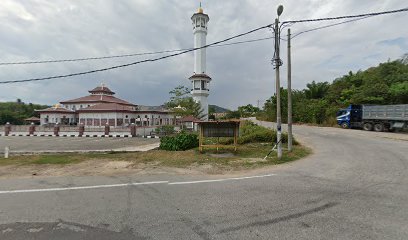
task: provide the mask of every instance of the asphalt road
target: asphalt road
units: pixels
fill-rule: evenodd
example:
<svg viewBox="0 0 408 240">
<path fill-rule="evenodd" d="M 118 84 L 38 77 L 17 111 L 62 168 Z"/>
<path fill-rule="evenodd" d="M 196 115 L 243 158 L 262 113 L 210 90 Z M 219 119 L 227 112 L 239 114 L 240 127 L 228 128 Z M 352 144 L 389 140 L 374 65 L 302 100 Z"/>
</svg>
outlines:
<svg viewBox="0 0 408 240">
<path fill-rule="evenodd" d="M 12 179 L 0 181 L 0 239 L 205 239 L 386 239 L 408 239 L 408 140 L 396 140 L 387 134 L 367 133 L 362 131 L 300 126 L 295 126 L 295 132 L 299 139 L 314 148 L 314 154 L 308 158 L 284 165 L 246 174 L 258 176 L 253 178 L 243 178 L 239 176 L 176 176 L 158 175 L 119 177 L 78 177 L 31 179 Z M 220 181 L 194 181 L 215 178 Z M 404 135 L 396 134 L 396 138 L 405 139 Z"/>
<path fill-rule="evenodd" d="M 93 138 L 87 137 L 42 137 L 38 136 L 34 137 L 18 136 L 7 136 L 9 137 L 2 136 L 0 139 L 0 153 L 3 153 L 6 146 L 10 147 L 12 153 L 33 152 L 49 152 L 89 151 L 106 151 L 118 149 L 130 149 L 151 144 L 158 143 L 160 139 L 136 138 L 107 138 L 97 137 Z"/>
</svg>

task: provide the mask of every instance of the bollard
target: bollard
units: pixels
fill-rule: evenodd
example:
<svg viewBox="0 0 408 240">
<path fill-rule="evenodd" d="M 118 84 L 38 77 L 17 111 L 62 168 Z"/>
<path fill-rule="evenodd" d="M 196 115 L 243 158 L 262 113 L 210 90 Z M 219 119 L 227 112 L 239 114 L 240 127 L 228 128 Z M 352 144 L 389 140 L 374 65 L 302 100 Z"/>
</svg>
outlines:
<svg viewBox="0 0 408 240">
<path fill-rule="evenodd" d="M 10 148 L 7 146 L 5 147 L 4 158 L 8 159 L 6 158 L 9 158 L 9 154 Z"/>
<path fill-rule="evenodd" d="M 85 128 L 82 122 L 79 127 L 79 132 L 78 136 L 81 137 L 82 137 L 85 131 Z"/>
<path fill-rule="evenodd" d="M 35 126 L 34 123 L 30 123 L 32 124 L 29 126 L 29 135 L 34 135 L 35 130 Z"/>
<path fill-rule="evenodd" d="M 11 126 L 9 122 L 7 122 L 5 126 L 5 136 L 9 136 L 9 135 L 11 131 Z"/>
<path fill-rule="evenodd" d="M 136 127 L 134 123 L 132 123 L 130 127 L 131 135 L 132 137 L 136 137 Z"/>
<path fill-rule="evenodd" d="M 106 123 L 105 128 L 104 134 L 107 135 L 109 135 L 110 129 L 110 127 L 108 123 Z"/>
<path fill-rule="evenodd" d="M 54 127 L 54 136 L 59 136 L 59 132 L 60 128 L 57 122 L 56 125 Z"/>
</svg>

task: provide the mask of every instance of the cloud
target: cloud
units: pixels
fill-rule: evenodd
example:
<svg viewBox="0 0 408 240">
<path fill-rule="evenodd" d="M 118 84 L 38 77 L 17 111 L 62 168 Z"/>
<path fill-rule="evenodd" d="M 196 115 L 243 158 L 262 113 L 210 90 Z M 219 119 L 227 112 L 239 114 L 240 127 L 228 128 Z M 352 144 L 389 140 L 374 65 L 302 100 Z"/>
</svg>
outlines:
<svg viewBox="0 0 408 240">
<path fill-rule="evenodd" d="M 3 0 L 0 10 L 0 47 L 1 62 L 105 56 L 185 48 L 193 47 L 193 37 L 190 17 L 198 6 L 198 1 L 130 0 L 81 1 L 75 0 L 41 1 Z M 388 59 L 395 59 L 407 52 L 407 39 L 408 29 L 399 27 L 408 21 L 406 12 L 394 15 L 374 17 L 351 23 L 303 34 L 294 39 L 292 43 L 293 87 L 302 89 L 309 81 L 330 81 L 348 72 L 370 67 Z M 157 62 L 142 64 L 120 69 L 64 79 L 20 84 L 0 85 L 0 101 L 14 101 L 17 97 L 26 102 L 49 104 L 86 95 L 88 90 L 103 82 L 122 98 L 137 104 L 154 105 L 160 104 L 168 99 L 168 92 L 176 86 L 182 84 L 189 86 L 188 77 L 193 73 L 193 53 Z M 273 40 L 207 49 L 207 72 L 212 78 L 209 103 L 231 108 L 269 98 L 275 92 L 274 71 L 270 63 L 273 53 Z M 273 22 L 276 6 L 281 3 L 275 0 L 244 0 L 224 1 L 208 0 L 203 3 L 204 10 L 210 17 L 207 43 L 213 42 Z M 356 2 L 352 0 L 339 1 L 319 0 L 296 1 L 288 0 L 283 3 L 285 8 L 281 18 L 285 20 L 356 14 L 403 8 L 403 3 L 396 1 L 378 1 L 364 0 Z M 64 63 L 0 66 L 0 81 L 42 77 L 84 71 L 132 62 L 154 56 L 141 56 L 132 58 Z M 283 41 L 281 54 L 284 64 L 281 69 L 282 85 L 286 85 L 286 42 Z M 293 33 L 323 25 L 328 23 L 295 24 L 291 28 Z M 271 31 L 265 30 L 236 40 L 243 40 L 272 36 Z"/>
</svg>

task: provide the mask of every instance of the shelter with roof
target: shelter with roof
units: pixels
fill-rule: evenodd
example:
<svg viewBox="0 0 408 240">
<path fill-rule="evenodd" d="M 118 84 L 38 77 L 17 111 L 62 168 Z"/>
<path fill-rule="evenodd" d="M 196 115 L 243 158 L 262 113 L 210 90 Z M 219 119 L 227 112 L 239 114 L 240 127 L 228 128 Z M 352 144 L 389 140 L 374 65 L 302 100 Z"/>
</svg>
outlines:
<svg viewBox="0 0 408 240">
<path fill-rule="evenodd" d="M 49 108 L 36 111 L 40 113 L 40 125 L 47 125 L 57 124 L 70 125 L 82 124 L 89 127 L 98 127 L 108 125 L 116 127 L 125 126 L 133 123 L 139 126 L 150 126 L 171 125 L 175 124 L 175 119 L 171 111 L 167 110 L 162 106 L 142 106 L 131 103 L 114 96 L 115 92 L 111 91 L 108 87 L 101 85 L 89 91 L 90 95 L 70 100 L 63 101 Z"/>
</svg>

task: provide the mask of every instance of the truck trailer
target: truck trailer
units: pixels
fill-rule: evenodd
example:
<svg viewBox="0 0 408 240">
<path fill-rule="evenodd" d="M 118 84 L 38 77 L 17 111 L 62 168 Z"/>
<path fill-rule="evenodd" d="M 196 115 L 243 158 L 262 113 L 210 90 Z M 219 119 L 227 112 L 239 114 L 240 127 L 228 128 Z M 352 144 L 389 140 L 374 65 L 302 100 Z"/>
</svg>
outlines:
<svg viewBox="0 0 408 240">
<path fill-rule="evenodd" d="M 343 128 L 359 128 L 368 131 L 374 130 L 379 132 L 388 130 L 389 131 L 393 131 L 399 129 L 408 128 L 408 104 L 399 104 L 397 105 L 350 105 L 348 108 L 339 110 L 337 113 L 337 123 Z"/>
</svg>

